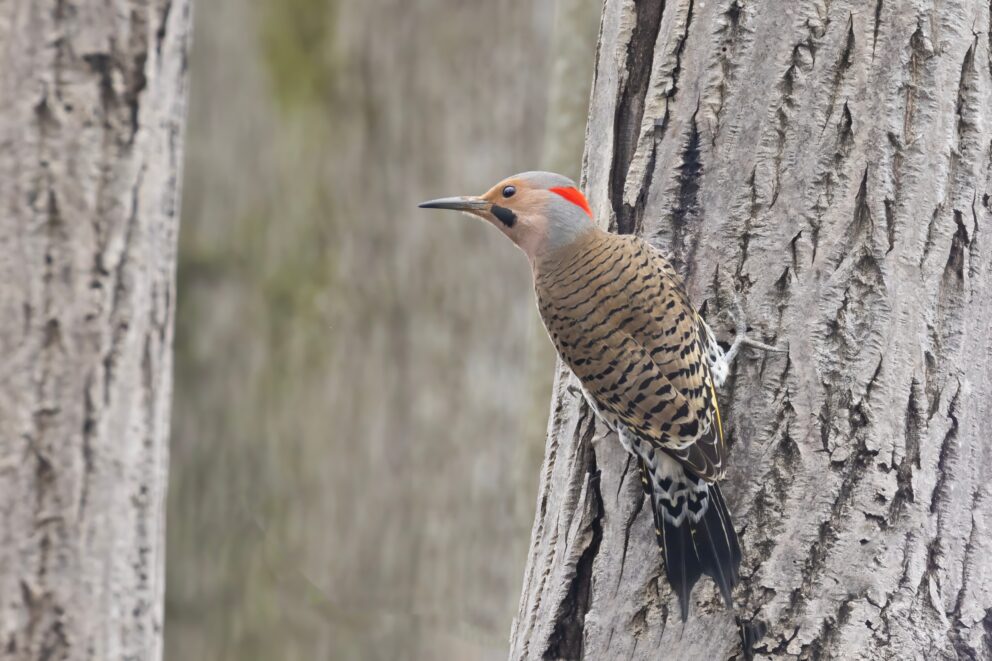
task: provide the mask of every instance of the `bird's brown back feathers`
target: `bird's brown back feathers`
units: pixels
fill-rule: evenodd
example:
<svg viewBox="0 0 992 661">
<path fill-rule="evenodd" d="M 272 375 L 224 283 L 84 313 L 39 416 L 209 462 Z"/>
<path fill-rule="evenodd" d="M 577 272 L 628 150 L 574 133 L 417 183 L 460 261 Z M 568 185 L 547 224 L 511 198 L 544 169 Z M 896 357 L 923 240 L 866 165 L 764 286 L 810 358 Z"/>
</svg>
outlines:
<svg viewBox="0 0 992 661">
<path fill-rule="evenodd" d="M 694 473 L 708 481 L 720 478 L 724 470 L 725 447 L 709 365 L 704 356 L 702 322 L 689 302 L 680 278 L 665 257 L 656 249 L 633 235 L 616 235 L 594 229 L 544 259 L 536 272 L 535 282 L 539 311 L 562 360 L 570 367 L 605 418 L 621 423 L 632 434 L 668 452 Z"/>
</svg>

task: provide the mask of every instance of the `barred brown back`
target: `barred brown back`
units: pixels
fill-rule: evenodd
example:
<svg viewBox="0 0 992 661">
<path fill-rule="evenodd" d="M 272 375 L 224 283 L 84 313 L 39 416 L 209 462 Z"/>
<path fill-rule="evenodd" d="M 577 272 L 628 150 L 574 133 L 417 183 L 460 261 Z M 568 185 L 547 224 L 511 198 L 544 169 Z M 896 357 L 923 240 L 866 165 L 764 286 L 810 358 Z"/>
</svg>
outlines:
<svg viewBox="0 0 992 661">
<path fill-rule="evenodd" d="M 704 356 L 700 318 L 690 304 L 680 279 L 661 252 L 633 235 L 615 235 L 595 229 L 543 259 L 535 283 L 539 310 L 556 348 L 605 417 L 616 421 L 639 438 L 665 450 L 706 481 L 718 480 L 724 469 L 725 448 L 709 366 Z"/>
</svg>

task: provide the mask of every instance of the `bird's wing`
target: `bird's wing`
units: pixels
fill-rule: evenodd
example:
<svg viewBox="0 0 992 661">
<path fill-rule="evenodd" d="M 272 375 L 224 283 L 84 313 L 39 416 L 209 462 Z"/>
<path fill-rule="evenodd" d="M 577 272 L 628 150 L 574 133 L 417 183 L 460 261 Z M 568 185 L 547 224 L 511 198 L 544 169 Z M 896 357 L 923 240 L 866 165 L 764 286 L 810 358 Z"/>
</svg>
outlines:
<svg viewBox="0 0 992 661">
<path fill-rule="evenodd" d="M 562 359 L 571 368 L 600 409 L 623 424 L 632 434 L 669 452 L 694 473 L 711 482 L 723 475 L 725 451 L 714 388 L 704 352 L 699 318 L 689 302 L 679 277 L 659 251 L 635 237 L 604 234 L 594 245 L 580 246 L 584 254 L 565 259 L 542 275 L 537 284 L 539 306 L 546 325 Z"/>
</svg>

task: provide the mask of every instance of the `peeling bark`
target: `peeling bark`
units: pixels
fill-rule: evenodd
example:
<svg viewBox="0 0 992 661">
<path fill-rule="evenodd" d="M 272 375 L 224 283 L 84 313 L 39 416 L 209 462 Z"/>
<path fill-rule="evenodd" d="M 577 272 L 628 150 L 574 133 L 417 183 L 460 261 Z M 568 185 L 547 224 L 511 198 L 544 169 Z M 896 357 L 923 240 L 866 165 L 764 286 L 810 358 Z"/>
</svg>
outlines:
<svg viewBox="0 0 992 661">
<path fill-rule="evenodd" d="M 992 445 L 985 430 L 992 379 L 990 195 L 992 187 L 992 6 L 984 0 L 943 2 L 819 0 L 780 5 L 732 0 L 607 0 L 604 7 L 583 177 L 596 216 L 612 230 L 638 233 L 671 253 L 685 275 L 691 297 L 726 340 L 733 331 L 725 315 L 735 295 L 743 301 L 753 336 L 790 347 L 788 355 L 744 353 L 721 397 L 731 446 L 731 466 L 724 491 L 742 539 L 744 561 L 733 612 L 723 608 L 713 584 L 703 581 L 695 591 L 692 617 L 683 629 L 666 582 L 639 486 L 616 439 L 594 423 L 560 367 L 521 603 L 511 636 L 511 658 L 743 658 L 742 635 L 768 629 L 751 651 L 770 658 L 975 659 L 992 657 L 992 488 Z"/>
<path fill-rule="evenodd" d="M 190 9 L 188 0 L 73 2 L 62 0 L 17 0 L 0 4 L 0 204 L 0 426 L 0 648 L 8 659 L 153 659 L 161 656 L 164 512 L 170 391 L 175 251 Z"/>
</svg>

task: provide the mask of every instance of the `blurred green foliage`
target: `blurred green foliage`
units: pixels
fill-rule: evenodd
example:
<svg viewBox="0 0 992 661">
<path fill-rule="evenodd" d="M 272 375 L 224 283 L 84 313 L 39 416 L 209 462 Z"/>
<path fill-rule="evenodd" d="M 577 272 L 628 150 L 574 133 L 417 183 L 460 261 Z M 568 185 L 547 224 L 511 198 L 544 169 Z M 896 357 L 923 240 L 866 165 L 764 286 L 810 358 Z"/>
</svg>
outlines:
<svg viewBox="0 0 992 661">
<path fill-rule="evenodd" d="M 550 390 L 552 351 L 536 316 L 525 263 L 515 250 L 482 223 L 416 211 L 416 202 L 436 195 L 480 191 L 502 176 L 550 162 L 577 175 L 598 11 L 596 2 L 529 3 L 524 0 L 466 3 L 456 0 L 337 2 L 329 0 L 231 0 L 197 5 L 180 252 L 172 454 L 168 521 L 166 658 L 173 659 L 502 659 L 525 562 Z M 562 48 L 555 17 L 583 26 L 587 48 Z M 501 35 L 499 52 L 480 47 L 495 31 Z M 585 64 L 554 62 L 558 52 Z M 564 74 L 580 78 L 571 85 L 556 79 Z M 558 94 L 585 85 L 586 94 Z"/>
<path fill-rule="evenodd" d="M 271 84 L 275 98 L 287 108 L 308 107 L 323 100 L 334 90 L 336 1 L 330 0 L 283 0 L 264 4 L 260 34 L 264 52 L 263 58 L 270 71 Z"/>
</svg>

